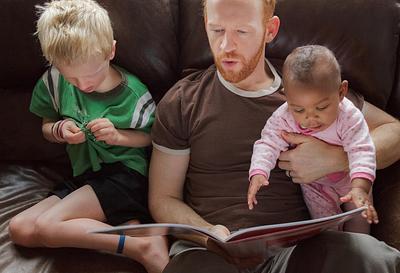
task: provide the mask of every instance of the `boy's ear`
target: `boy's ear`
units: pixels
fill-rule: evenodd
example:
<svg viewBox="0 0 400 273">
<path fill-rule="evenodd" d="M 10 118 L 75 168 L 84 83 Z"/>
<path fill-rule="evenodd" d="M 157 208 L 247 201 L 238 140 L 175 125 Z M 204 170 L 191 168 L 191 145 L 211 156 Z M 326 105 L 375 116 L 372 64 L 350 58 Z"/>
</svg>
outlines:
<svg viewBox="0 0 400 273">
<path fill-rule="evenodd" d="M 341 100 L 347 95 L 348 89 L 348 82 L 347 80 L 343 80 L 341 84 L 340 85 L 339 92 L 340 100 Z"/>
<path fill-rule="evenodd" d="M 115 56 L 116 46 L 116 40 L 113 40 L 113 44 L 112 47 L 111 52 L 108 59 L 111 61 Z"/>
<path fill-rule="evenodd" d="M 278 16 L 273 16 L 268 20 L 266 24 L 265 35 L 265 41 L 266 43 L 270 43 L 276 36 L 278 32 L 280 24 L 280 20 Z"/>
</svg>

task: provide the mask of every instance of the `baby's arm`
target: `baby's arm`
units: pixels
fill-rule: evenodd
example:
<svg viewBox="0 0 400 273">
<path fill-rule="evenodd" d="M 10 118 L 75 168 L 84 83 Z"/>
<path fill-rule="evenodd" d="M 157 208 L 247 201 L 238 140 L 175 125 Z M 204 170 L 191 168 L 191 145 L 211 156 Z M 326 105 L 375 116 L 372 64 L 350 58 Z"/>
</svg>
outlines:
<svg viewBox="0 0 400 273">
<path fill-rule="evenodd" d="M 375 147 L 369 133 L 369 128 L 362 114 L 355 106 L 348 102 L 345 106 L 346 108 L 341 120 L 342 128 L 341 134 L 342 136 L 344 150 L 348 153 L 349 164 L 352 189 L 347 195 L 341 198 L 341 201 L 346 202 L 352 201 L 357 207 L 361 207 L 367 204 L 368 208 L 362 215 L 367 219 L 369 223 L 378 223 L 378 217 L 376 212 L 369 197 L 373 182 L 375 178 L 376 162 Z"/>
<path fill-rule="evenodd" d="M 248 206 L 251 211 L 257 203 L 256 194 L 261 187 L 262 186 L 267 186 L 269 183 L 265 175 L 261 174 L 256 174 L 251 177 L 251 178 L 247 196 L 248 198 Z"/>
<path fill-rule="evenodd" d="M 262 185 L 269 185 L 268 179 L 271 171 L 274 167 L 281 151 L 287 149 L 288 144 L 281 136 L 281 131 L 289 131 L 285 117 L 285 113 L 281 105 L 267 121 L 261 133 L 261 138 L 255 142 L 253 149 L 253 154 L 251 160 L 251 164 L 249 172 L 249 178 L 250 182 L 248 190 L 248 203 L 249 209 L 253 209 L 253 204 L 257 205 L 256 194 Z"/>
<path fill-rule="evenodd" d="M 42 132 L 45 138 L 46 139 L 51 142 L 60 143 L 77 144 L 85 142 L 85 135 L 80 129 L 73 121 L 68 119 L 56 121 L 56 122 L 46 118 L 43 118 L 42 127 Z"/>
<path fill-rule="evenodd" d="M 91 131 L 98 141 L 103 141 L 110 145 L 115 145 L 129 147 L 145 147 L 151 144 L 151 139 L 150 135 L 144 132 L 133 129 L 117 129 L 109 119 L 105 118 L 102 118 L 93 120 L 87 124 L 87 128 Z"/>
</svg>

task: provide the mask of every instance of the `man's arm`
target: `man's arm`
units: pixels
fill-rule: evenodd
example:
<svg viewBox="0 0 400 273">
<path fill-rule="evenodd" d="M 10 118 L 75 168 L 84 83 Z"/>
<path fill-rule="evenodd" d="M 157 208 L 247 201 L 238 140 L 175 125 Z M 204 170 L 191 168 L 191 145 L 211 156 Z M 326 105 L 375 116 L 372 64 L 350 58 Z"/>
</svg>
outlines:
<svg viewBox="0 0 400 273">
<path fill-rule="evenodd" d="M 389 166 L 394 163 L 400 159 L 400 123 L 399 121 L 382 110 L 367 102 L 365 102 L 362 111 L 369 127 L 371 136 L 375 145 L 376 149 L 377 169 L 382 169 Z"/>
<path fill-rule="evenodd" d="M 151 159 L 149 177 L 149 208 L 154 219 L 158 222 L 164 222 L 186 224 L 211 229 L 213 226 L 201 217 L 183 201 L 183 189 L 185 181 L 186 173 L 188 167 L 190 155 L 176 155 L 168 154 L 157 149 L 158 148 L 153 148 Z M 204 240 L 199 240 L 195 238 L 190 238 L 203 246 L 207 245 Z"/>
<path fill-rule="evenodd" d="M 342 171 L 348 171 L 348 163 L 347 156 L 342 147 L 334 146 L 309 136 L 296 135 L 292 134 L 284 134 L 283 136 L 288 142 L 298 145 L 295 149 L 281 153 L 278 165 L 281 169 L 289 170 L 292 177 L 293 182 L 300 183 L 309 183 L 317 179 L 330 173 Z M 386 167 L 400 159 L 400 122 L 385 112 L 365 101 L 362 111 L 369 127 L 371 136 L 373 140 L 376 150 L 377 169 L 381 169 Z"/>
</svg>

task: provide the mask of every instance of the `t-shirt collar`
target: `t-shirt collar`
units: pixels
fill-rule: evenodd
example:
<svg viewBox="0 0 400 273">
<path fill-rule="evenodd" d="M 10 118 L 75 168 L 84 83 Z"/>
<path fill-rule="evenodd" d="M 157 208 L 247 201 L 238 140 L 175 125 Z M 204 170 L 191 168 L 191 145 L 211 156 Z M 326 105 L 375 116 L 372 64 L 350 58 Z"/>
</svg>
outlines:
<svg viewBox="0 0 400 273">
<path fill-rule="evenodd" d="M 240 96 L 245 97 L 261 97 L 267 95 L 269 95 L 275 92 L 280 88 L 281 84 L 281 78 L 271 63 L 266 59 L 265 58 L 266 63 L 271 71 L 273 75 L 274 79 L 272 83 L 269 87 L 263 89 L 251 91 L 241 89 L 235 86 L 231 83 L 225 80 L 222 76 L 218 70 L 217 69 L 217 74 L 220 81 L 228 90 Z"/>
</svg>

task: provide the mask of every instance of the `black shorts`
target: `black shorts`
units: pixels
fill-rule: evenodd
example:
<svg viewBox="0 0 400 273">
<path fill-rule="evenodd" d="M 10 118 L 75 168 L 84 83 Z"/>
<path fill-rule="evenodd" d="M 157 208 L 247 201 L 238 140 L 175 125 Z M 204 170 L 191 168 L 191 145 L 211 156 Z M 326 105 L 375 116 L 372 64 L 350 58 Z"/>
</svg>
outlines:
<svg viewBox="0 0 400 273">
<path fill-rule="evenodd" d="M 105 221 L 111 225 L 118 225 L 126 222 L 130 220 L 138 220 L 142 223 L 148 223 L 153 221 L 149 213 L 147 204 L 148 200 L 148 181 L 146 177 L 120 163 L 113 163 L 111 164 L 102 164 L 102 169 L 96 172 L 88 171 L 81 175 L 65 181 L 56 187 L 49 195 L 55 195 L 62 199 L 69 194 L 79 188 L 85 185 L 90 185 L 93 189 L 99 201 L 107 220 Z"/>
</svg>

